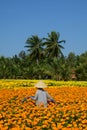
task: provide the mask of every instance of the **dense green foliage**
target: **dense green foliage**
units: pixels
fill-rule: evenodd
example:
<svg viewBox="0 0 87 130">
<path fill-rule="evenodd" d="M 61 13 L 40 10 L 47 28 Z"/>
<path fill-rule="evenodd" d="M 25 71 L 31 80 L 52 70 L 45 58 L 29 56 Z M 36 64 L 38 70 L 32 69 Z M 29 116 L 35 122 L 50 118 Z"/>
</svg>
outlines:
<svg viewBox="0 0 87 130">
<path fill-rule="evenodd" d="M 27 48 L 27 52 L 23 51 L 22 51 L 17 55 L 12 56 L 14 57 L 8 57 L 0 56 L 0 79 L 47 79 L 62 80 L 66 81 L 71 80 L 82 80 L 87 81 L 87 52 L 84 52 L 84 53 L 80 55 L 76 55 L 72 52 L 69 53 L 67 57 L 63 55 L 62 49 L 64 49 L 65 48 L 61 45 L 64 41 L 65 44 L 65 40 L 63 40 L 59 41 L 60 34 L 54 31 L 50 33 L 48 33 L 48 38 L 39 38 L 36 34 L 34 37 L 34 35 L 26 40 L 26 44 L 27 45 L 23 46 Z"/>
</svg>

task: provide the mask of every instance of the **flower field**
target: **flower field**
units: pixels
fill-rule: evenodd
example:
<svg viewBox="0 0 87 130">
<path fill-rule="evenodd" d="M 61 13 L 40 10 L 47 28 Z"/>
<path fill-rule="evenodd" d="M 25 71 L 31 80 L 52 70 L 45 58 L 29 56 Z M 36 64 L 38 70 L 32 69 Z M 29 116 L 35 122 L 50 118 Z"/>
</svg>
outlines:
<svg viewBox="0 0 87 130">
<path fill-rule="evenodd" d="M 63 85 L 62 87 L 54 86 L 50 86 L 47 88 L 46 89 L 52 97 L 56 100 L 57 104 L 50 103 L 47 108 L 42 108 L 44 107 L 38 108 L 39 107 L 35 106 L 35 102 L 30 99 L 23 103 L 21 103 L 21 100 L 25 97 L 30 95 L 32 96 L 35 94 L 36 90 L 33 86 L 34 82 L 36 82 L 37 81 L 32 81 L 31 87 L 24 87 L 27 85 L 21 80 L 19 85 L 18 82 L 14 81 L 9 81 L 11 82 L 5 81 L 0 81 L 0 88 L 1 86 L 0 93 L 0 130 L 87 130 L 87 87 L 82 87 L 82 84 L 80 87 L 72 85 L 72 87 Z M 29 80 L 28 85 L 30 82 Z M 14 86 L 15 83 L 15 88 Z M 18 85 L 19 87 L 17 88 Z"/>
</svg>

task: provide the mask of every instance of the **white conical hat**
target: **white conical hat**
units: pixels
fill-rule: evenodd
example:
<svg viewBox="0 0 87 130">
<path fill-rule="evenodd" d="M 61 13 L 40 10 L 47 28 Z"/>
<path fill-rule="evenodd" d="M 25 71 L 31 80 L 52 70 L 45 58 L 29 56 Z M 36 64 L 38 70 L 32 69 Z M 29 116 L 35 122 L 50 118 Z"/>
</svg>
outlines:
<svg viewBox="0 0 87 130">
<path fill-rule="evenodd" d="M 46 88 L 47 86 L 44 82 L 40 80 L 39 82 L 35 84 L 35 87 L 38 88 Z"/>
</svg>

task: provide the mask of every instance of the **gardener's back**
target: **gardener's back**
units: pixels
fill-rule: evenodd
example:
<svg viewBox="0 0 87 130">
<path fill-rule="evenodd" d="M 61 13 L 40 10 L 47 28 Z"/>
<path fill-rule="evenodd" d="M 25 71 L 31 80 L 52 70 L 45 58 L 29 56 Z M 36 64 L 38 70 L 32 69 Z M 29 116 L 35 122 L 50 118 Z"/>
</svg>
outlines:
<svg viewBox="0 0 87 130">
<path fill-rule="evenodd" d="M 46 106 L 47 108 L 47 100 L 48 98 L 52 99 L 50 95 L 44 90 L 40 88 L 36 91 L 36 93 L 34 98 L 36 101 L 36 105 L 40 106 L 38 105 L 43 104 L 45 108 Z"/>
</svg>

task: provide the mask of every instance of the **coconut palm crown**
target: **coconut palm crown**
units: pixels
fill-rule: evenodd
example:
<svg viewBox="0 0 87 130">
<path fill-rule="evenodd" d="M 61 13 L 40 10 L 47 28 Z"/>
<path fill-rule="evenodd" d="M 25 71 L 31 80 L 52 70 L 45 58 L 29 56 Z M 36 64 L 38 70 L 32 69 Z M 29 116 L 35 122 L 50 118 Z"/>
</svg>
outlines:
<svg viewBox="0 0 87 130">
<path fill-rule="evenodd" d="M 59 41 L 60 35 L 60 33 L 58 32 L 53 31 L 50 33 L 48 33 L 48 38 L 44 38 L 45 41 L 44 44 L 46 47 L 46 55 L 49 57 L 56 57 L 56 58 L 60 56 L 61 55 L 63 55 L 62 51 L 60 50 L 65 48 L 60 44 L 63 42 L 65 43 L 65 40 L 63 40 Z"/>
</svg>

